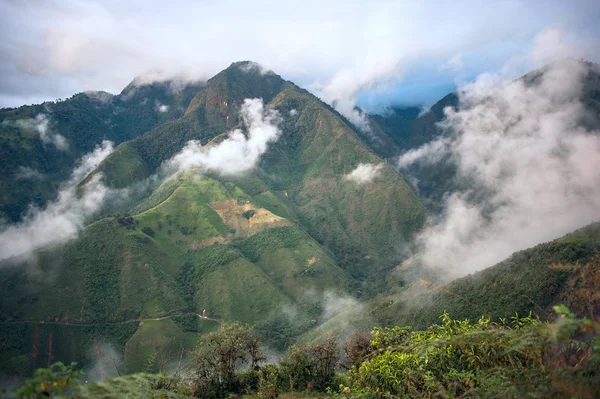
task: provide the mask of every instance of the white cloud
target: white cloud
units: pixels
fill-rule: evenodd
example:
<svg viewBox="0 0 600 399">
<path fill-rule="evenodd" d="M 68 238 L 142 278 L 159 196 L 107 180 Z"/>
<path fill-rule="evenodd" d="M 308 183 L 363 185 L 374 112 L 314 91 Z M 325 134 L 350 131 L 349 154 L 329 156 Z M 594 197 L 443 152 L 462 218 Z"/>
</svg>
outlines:
<svg viewBox="0 0 600 399">
<path fill-rule="evenodd" d="M 34 5 L 16 1 L 0 3 L 0 25 L 4 27 L 0 64 L 0 106 L 20 104 L 28 99 L 65 97 L 90 88 L 117 93 L 136 76 L 152 74 L 152 80 L 176 75 L 197 79 L 207 79 L 235 60 L 253 60 L 303 86 L 319 81 L 326 101 L 336 101 L 341 111 L 352 117 L 355 103 L 362 90 L 388 88 L 402 78 L 402 72 L 412 65 L 422 65 L 423 59 L 437 66 L 456 54 L 478 54 L 487 60 L 499 53 L 505 58 L 521 51 L 535 33 L 549 26 L 561 26 L 570 31 L 580 31 L 586 38 L 588 54 L 598 55 L 597 27 L 582 29 L 597 17 L 599 6 L 593 2 L 548 2 L 524 1 L 496 2 L 492 5 L 474 0 L 455 2 L 420 2 L 385 0 L 374 3 L 357 0 L 349 0 L 343 9 L 333 2 L 291 0 L 286 2 L 259 0 L 245 4 L 230 0 L 215 2 L 180 1 L 178 7 L 165 7 L 162 1 L 147 0 L 141 8 L 137 2 L 70 1 L 66 2 L 42 1 Z"/>
<path fill-rule="evenodd" d="M 156 101 L 155 107 L 158 112 L 163 113 L 167 112 L 169 108 L 169 106 L 161 103 L 158 101 Z"/>
<path fill-rule="evenodd" d="M 269 143 L 276 141 L 280 135 L 280 131 L 277 125 L 279 121 L 278 113 L 274 110 L 265 108 L 261 99 L 245 99 L 240 111 L 242 121 L 247 132 L 247 137 L 239 128 L 230 132 L 227 139 L 215 145 L 203 149 L 198 141 L 190 141 L 179 154 L 175 155 L 167 164 L 178 169 L 183 169 L 191 167 L 215 171 L 226 174 L 236 174 L 244 172 L 255 167 L 263 153 L 267 151 Z"/>
<path fill-rule="evenodd" d="M 553 64 L 536 84 L 529 86 L 521 80 L 507 81 L 492 75 L 482 76 L 459 91 L 460 107 L 458 111 L 448 108 L 443 126 L 447 131 L 446 135 L 401 157 L 399 166 L 406 166 L 418 160 L 422 162 L 435 162 L 445 154 L 450 155 L 457 165 L 460 178 L 472 182 L 474 188 L 487 193 L 476 200 L 466 192 L 451 193 L 447 198 L 445 217 L 439 221 L 433 221 L 417 238 L 423 249 L 412 260 L 430 267 L 445 269 L 449 277 L 457 277 L 492 265 L 504 259 L 514 252 L 558 237 L 600 218 L 600 132 L 587 132 L 579 123 L 585 112 L 580 99 L 585 68 L 578 62 L 559 62 Z"/>
<path fill-rule="evenodd" d="M 292 117 L 297 115 L 298 113 L 299 112 L 295 109 L 292 109 L 289 111 L 289 115 L 292 116 Z"/>
<path fill-rule="evenodd" d="M 344 177 L 348 180 L 353 181 L 359 184 L 363 184 L 372 182 L 379 175 L 383 165 L 381 164 L 360 163 L 354 170 Z"/>
<path fill-rule="evenodd" d="M 47 145 L 54 145 L 57 149 L 65 151 L 68 150 L 68 143 L 65 137 L 57 133 L 53 133 L 49 127 L 50 120 L 46 114 L 39 114 L 33 119 L 30 118 L 17 120 L 15 124 L 22 129 L 36 131 L 39 135 L 42 142 Z"/>
<path fill-rule="evenodd" d="M 98 163 L 113 151 L 112 142 L 104 141 L 101 146 L 97 147 L 94 151 L 82 157 L 70 178 L 59 191 L 57 199 L 48 203 L 43 209 L 32 207 L 20 223 L 0 227 L 0 261 L 13 257 L 25 257 L 32 256 L 35 251 L 39 249 L 63 243 L 75 237 L 92 215 L 99 210 L 110 190 L 101 183 L 101 175 L 97 175 L 84 185 L 79 193 L 78 185 L 94 168 Z"/>
<path fill-rule="evenodd" d="M 88 90 L 83 93 L 90 98 L 103 104 L 107 104 L 111 102 L 112 101 L 114 96 L 111 94 L 106 92 L 100 91 Z"/>
<path fill-rule="evenodd" d="M 397 162 L 398 167 L 405 168 L 409 166 L 418 160 L 427 162 L 428 163 L 435 163 L 440 161 L 448 152 L 448 148 L 449 142 L 447 138 L 438 138 L 438 139 L 427 143 L 417 148 L 410 150 L 402 155 Z"/>
<path fill-rule="evenodd" d="M 444 71 L 449 70 L 454 72 L 458 72 L 464 69 L 463 53 L 458 53 L 453 56 L 444 64 L 439 67 L 439 71 Z"/>
</svg>

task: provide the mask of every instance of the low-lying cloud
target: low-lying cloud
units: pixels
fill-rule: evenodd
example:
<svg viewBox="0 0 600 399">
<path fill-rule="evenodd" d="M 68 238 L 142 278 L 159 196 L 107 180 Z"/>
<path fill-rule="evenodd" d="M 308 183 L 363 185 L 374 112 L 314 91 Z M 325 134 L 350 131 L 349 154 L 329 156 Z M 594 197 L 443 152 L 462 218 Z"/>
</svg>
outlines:
<svg viewBox="0 0 600 399">
<path fill-rule="evenodd" d="M 217 144 L 203 148 L 199 141 L 189 141 L 183 150 L 172 158 L 169 165 L 178 169 L 186 169 L 192 167 L 227 174 L 238 174 L 253 169 L 257 164 L 261 155 L 266 152 L 270 143 L 276 141 L 281 133 L 277 125 L 280 119 L 277 111 L 264 107 L 262 99 L 245 99 L 240 111 L 241 118 L 247 135 L 240 129 L 232 130 L 226 139 Z"/>
<path fill-rule="evenodd" d="M 65 137 L 57 133 L 52 132 L 49 126 L 50 124 L 50 120 L 46 114 L 38 114 L 35 118 L 21 119 L 14 122 L 15 125 L 20 128 L 26 130 L 34 131 L 39 134 L 41 141 L 46 145 L 52 145 L 58 149 L 64 151 L 68 150 L 68 143 Z"/>
<path fill-rule="evenodd" d="M 346 179 L 354 182 L 360 184 L 364 184 L 372 182 L 376 177 L 378 177 L 383 166 L 382 164 L 361 163 L 351 172 L 345 176 Z"/>
<path fill-rule="evenodd" d="M 158 112 L 163 113 L 167 112 L 169 110 L 169 106 L 161 103 L 158 101 L 156 101 L 155 106 L 155 108 Z"/>
<path fill-rule="evenodd" d="M 73 171 L 70 178 L 59 191 L 57 199 L 48 203 L 44 208 L 31 207 L 21 222 L 17 224 L 0 227 L 0 261 L 14 257 L 30 257 L 36 250 L 62 243 L 76 236 L 93 214 L 99 211 L 110 190 L 101 183 L 101 175 L 96 175 L 79 190 L 78 185 L 113 149 L 113 142 L 103 140 L 102 145 L 82 157 Z"/>
<path fill-rule="evenodd" d="M 418 237 L 421 250 L 412 260 L 429 267 L 445 269 L 450 277 L 456 277 L 493 265 L 519 250 L 556 238 L 600 218 L 600 131 L 587 131 L 580 123 L 587 112 L 580 101 L 584 77 L 590 67 L 575 61 L 553 63 L 538 80 L 529 83 L 523 80 L 505 81 L 493 75 L 480 76 L 475 82 L 462 87 L 459 93 L 459 110 L 446 109 L 446 118 L 442 123 L 446 135 L 401 157 L 398 165 L 405 167 L 417 161 L 435 163 L 448 154 L 457 166 L 459 178 L 473 183 L 472 188 L 485 195 L 473 196 L 470 190 L 449 193 L 446 200 L 444 217 L 438 221 L 432 221 Z"/>
<path fill-rule="evenodd" d="M 17 179 L 30 180 L 43 180 L 44 178 L 43 174 L 40 172 L 30 167 L 24 166 L 19 166 L 16 171 L 15 174 L 15 178 Z"/>
</svg>

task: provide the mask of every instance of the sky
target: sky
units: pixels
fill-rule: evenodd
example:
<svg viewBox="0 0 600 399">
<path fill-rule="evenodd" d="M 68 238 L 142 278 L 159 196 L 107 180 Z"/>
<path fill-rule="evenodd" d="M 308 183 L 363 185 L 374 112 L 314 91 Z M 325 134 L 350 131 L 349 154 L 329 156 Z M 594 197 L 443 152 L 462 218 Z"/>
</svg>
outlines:
<svg viewBox="0 0 600 399">
<path fill-rule="evenodd" d="M 174 0 L 167 2 L 154 0 L 134 1 L 102 1 L 0 0 L 0 107 L 35 103 L 67 97 L 84 90 L 102 90 L 118 94 L 135 76 L 176 77 L 191 79 L 207 79 L 235 61 L 252 60 L 308 89 L 328 102 L 336 101 L 348 108 L 357 104 L 369 110 L 377 110 L 392 105 L 431 104 L 461 84 L 484 72 L 508 68 L 507 73 L 518 75 L 537 65 L 522 60 L 531 52 L 533 39 L 547 29 L 559 30 L 580 56 L 593 61 L 600 61 L 600 2 L 583 0 L 565 1 L 353 1 L 211 1 Z"/>
</svg>

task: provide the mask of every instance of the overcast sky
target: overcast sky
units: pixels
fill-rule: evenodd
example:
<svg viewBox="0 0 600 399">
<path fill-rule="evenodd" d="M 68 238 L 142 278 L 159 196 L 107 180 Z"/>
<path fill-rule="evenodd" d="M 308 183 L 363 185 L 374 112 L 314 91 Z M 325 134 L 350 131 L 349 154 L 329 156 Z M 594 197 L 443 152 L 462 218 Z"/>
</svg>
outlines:
<svg viewBox="0 0 600 399">
<path fill-rule="evenodd" d="M 118 93 L 136 76 L 149 74 L 163 76 L 177 75 L 204 80 L 237 60 L 253 60 L 328 100 L 343 98 L 371 109 L 392 103 L 408 104 L 431 103 L 454 89 L 456 84 L 466 81 L 483 72 L 503 70 L 508 74 L 519 74 L 537 65 L 529 58 L 535 37 L 550 29 L 560 34 L 564 51 L 548 55 L 581 57 L 600 62 L 600 0 L 490 1 L 298 1 L 156 1 L 56 1 L 0 0 L 0 106 L 15 106 L 68 97 L 77 92 L 92 89 Z"/>
</svg>

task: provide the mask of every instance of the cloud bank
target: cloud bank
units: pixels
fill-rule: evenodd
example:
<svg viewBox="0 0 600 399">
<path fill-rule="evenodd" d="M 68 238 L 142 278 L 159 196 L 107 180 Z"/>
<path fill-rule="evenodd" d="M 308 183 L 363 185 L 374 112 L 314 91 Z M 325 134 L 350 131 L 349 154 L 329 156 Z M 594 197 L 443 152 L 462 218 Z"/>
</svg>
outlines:
<svg viewBox="0 0 600 399">
<path fill-rule="evenodd" d="M 376 177 L 378 177 L 383 166 L 382 164 L 361 163 L 351 172 L 344 178 L 359 184 L 364 184 L 372 182 Z"/>
<path fill-rule="evenodd" d="M 566 61 L 552 64 L 539 79 L 529 83 L 524 80 L 505 81 L 495 75 L 484 75 L 459 90 L 460 110 L 446 109 L 446 119 L 441 123 L 447 134 L 439 139 L 404 155 L 399 162 L 399 166 L 406 166 L 416 161 L 436 163 L 443 154 L 449 154 L 457 165 L 459 178 L 473 182 L 473 188 L 487 194 L 475 197 L 468 191 L 449 193 L 444 218 L 429 225 L 417 238 L 423 250 L 411 260 L 429 267 L 445 269 L 449 277 L 456 277 L 493 265 L 519 250 L 556 238 L 600 218 L 600 131 L 588 131 L 580 124 L 586 112 L 580 100 L 587 66 L 580 62 Z"/>
<path fill-rule="evenodd" d="M 262 99 L 245 99 L 240 110 L 242 122 L 248 135 L 239 129 L 232 130 L 226 139 L 217 144 L 203 148 L 198 141 L 189 141 L 181 152 L 176 155 L 167 164 L 177 169 L 187 169 L 191 167 L 227 174 L 238 174 L 253 169 L 257 164 L 261 155 L 267 151 L 269 143 L 276 141 L 281 133 L 278 127 L 279 117 L 277 111 L 264 107 Z"/>
<path fill-rule="evenodd" d="M 76 236 L 91 216 L 100 209 L 110 190 L 102 184 L 100 175 L 95 176 L 78 191 L 78 184 L 107 156 L 113 151 L 113 144 L 109 141 L 103 141 L 101 145 L 80 159 L 70 178 L 63 186 L 59 192 L 56 200 L 48 203 L 43 209 L 31 207 L 20 223 L 6 226 L 0 226 L 0 261 L 14 257 L 30 257 L 38 249 L 63 243 Z"/>
</svg>

